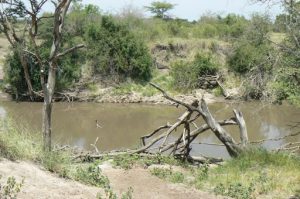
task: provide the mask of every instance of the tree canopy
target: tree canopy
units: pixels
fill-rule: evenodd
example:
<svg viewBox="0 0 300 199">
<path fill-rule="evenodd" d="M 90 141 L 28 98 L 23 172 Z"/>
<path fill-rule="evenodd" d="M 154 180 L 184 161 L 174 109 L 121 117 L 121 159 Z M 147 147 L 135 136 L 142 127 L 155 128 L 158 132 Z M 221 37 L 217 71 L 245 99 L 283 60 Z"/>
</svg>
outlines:
<svg viewBox="0 0 300 199">
<path fill-rule="evenodd" d="M 145 8 L 152 13 L 155 14 L 155 17 L 164 19 L 170 17 L 167 14 L 168 11 L 173 9 L 175 6 L 175 4 L 173 4 L 163 1 L 165 2 L 156 1 L 154 2 L 152 2 L 150 6 L 146 6 Z"/>
</svg>

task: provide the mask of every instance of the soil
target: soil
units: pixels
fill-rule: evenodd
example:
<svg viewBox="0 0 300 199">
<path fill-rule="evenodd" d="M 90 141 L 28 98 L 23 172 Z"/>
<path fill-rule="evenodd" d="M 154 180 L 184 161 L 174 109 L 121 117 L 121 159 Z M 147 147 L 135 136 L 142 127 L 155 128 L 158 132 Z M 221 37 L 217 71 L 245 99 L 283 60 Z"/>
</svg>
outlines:
<svg viewBox="0 0 300 199">
<path fill-rule="evenodd" d="M 14 162 L 7 160 L 0 160 L 0 174 L 2 177 L 1 182 L 4 183 L 9 176 L 14 176 L 19 182 L 24 178 L 24 183 L 18 196 L 19 199 L 95 199 L 98 192 L 104 195 L 104 191 L 99 188 L 89 186 L 70 180 L 59 177 L 30 162 L 26 162 L 22 161 L 18 162 Z M 109 165 L 103 165 L 101 168 L 103 173 L 109 178 L 112 188 L 119 196 L 123 193 L 127 191 L 129 187 L 133 187 L 133 198 L 138 199 L 180 199 L 185 198 L 194 199 L 210 199 L 221 198 L 205 192 L 200 191 L 182 184 L 174 184 L 170 183 L 151 175 L 147 169 L 141 168 L 135 168 L 128 170 L 118 169 L 114 168 Z"/>
</svg>

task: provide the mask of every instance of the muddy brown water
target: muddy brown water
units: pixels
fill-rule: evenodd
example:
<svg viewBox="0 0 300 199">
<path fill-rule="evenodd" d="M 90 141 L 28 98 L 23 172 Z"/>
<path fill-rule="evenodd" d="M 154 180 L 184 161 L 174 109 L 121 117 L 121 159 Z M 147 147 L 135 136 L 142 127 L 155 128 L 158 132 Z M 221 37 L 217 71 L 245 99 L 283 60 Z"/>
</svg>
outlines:
<svg viewBox="0 0 300 199">
<path fill-rule="evenodd" d="M 55 103 L 53 111 L 53 137 L 56 142 L 62 144 L 68 144 L 88 149 L 92 149 L 91 144 L 99 136 L 98 148 L 103 151 L 117 149 L 132 148 L 139 145 L 139 137 L 168 122 L 173 123 L 184 110 L 170 106 L 131 104 L 108 104 L 86 103 Z M 215 115 L 217 119 L 226 119 L 233 116 L 232 109 L 237 108 L 243 112 L 247 125 L 250 140 L 257 140 L 280 137 L 300 130 L 300 126 L 294 127 L 297 122 L 300 123 L 300 109 L 289 105 L 266 105 L 256 102 L 238 103 L 218 103 L 209 105 L 211 112 Z M 42 103 L 32 103 L 0 102 L 0 116 L 5 117 L 9 116 L 20 123 L 28 125 L 33 131 L 37 131 L 41 129 L 42 113 Z M 193 154 L 199 154 L 197 153 L 219 157 L 229 157 L 224 147 L 199 144 L 199 142 L 210 143 L 219 143 L 215 136 L 210 132 L 206 132 L 199 137 L 193 144 Z M 294 137 L 279 141 L 270 141 L 263 143 L 263 146 L 272 149 L 280 146 L 286 142 L 295 141 L 300 141 L 300 136 Z M 225 127 L 238 141 L 239 133 L 237 126 Z M 103 128 L 97 128 L 95 120 L 98 120 Z"/>
</svg>

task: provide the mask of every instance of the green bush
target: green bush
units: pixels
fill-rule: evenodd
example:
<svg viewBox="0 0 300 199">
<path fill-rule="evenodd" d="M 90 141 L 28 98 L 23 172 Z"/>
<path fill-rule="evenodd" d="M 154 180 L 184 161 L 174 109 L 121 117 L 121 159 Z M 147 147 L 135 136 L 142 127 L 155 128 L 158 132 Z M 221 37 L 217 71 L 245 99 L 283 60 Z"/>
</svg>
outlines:
<svg viewBox="0 0 300 199">
<path fill-rule="evenodd" d="M 22 187 L 24 183 L 24 178 L 19 184 L 16 180 L 15 177 L 8 177 L 6 184 L 0 184 L 0 198 L 3 199 L 16 199 L 18 194 L 21 190 Z M 1 175 L 0 178 L 1 180 Z"/>
<path fill-rule="evenodd" d="M 81 63 L 80 59 L 79 52 L 74 52 L 67 55 L 62 59 L 58 61 L 57 79 L 56 86 L 56 90 L 62 90 L 71 86 L 74 82 L 78 80 L 80 76 L 80 63 Z M 11 85 L 14 94 L 22 94 L 27 93 L 28 89 L 24 76 L 24 71 L 19 58 L 18 54 L 15 50 L 7 56 L 4 67 L 5 73 L 5 82 Z M 25 54 L 25 59 L 28 65 L 29 73 L 34 91 L 38 91 L 42 90 L 40 79 L 40 67 L 37 62 L 37 61 L 33 56 L 29 54 Z M 41 56 L 45 57 L 49 55 L 50 43 L 46 40 L 40 49 L 41 51 Z M 48 66 L 46 64 L 46 69 L 45 73 L 47 74 L 47 70 Z"/>
<path fill-rule="evenodd" d="M 171 73 L 170 73 L 174 81 L 173 82 L 174 87 L 178 89 L 191 89 L 198 88 L 199 86 L 199 77 L 207 75 L 216 75 L 216 74 L 218 70 L 217 64 L 213 61 L 213 58 L 211 54 L 199 54 L 201 53 L 197 54 L 192 62 L 179 61 L 174 63 L 171 69 Z"/>
<path fill-rule="evenodd" d="M 152 60 L 147 48 L 144 43 L 132 34 L 126 27 L 109 16 L 103 16 L 101 25 L 93 24 L 88 27 L 85 37 L 88 45 L 88 56 L 92 61 L 96 72 L 114 77 L 119 81 L 125 80 L 127 78 L 141 81 L 145 81 L 149 80 L 151 76 Z"/>
<path fill-rule="evenodd" d="M 94 162 L 94 163 L 87 165 L 89 166 L 78 167 L 76 171 L 75 178 L 77 180 L 87 184 L 99 187 L 105 188 L 110 187 L 109 183 L 109 179 L 107 177 L 103 175 L 101 169 L 99 168 L 99 164 L 98 162 Z"/>
<path fill-rule="evenodd" d="M 166 179 L 171 182 L 174 183 L 182 183 L 184 181 L 184 177 L 183 173 L 175 171 L 174 171 L 171 169 L 157 168 L 153 168 L 155 169 L 150 170 L 151 174 L 158 177 L 158 178 L 162 179 Z"/>
</svg>

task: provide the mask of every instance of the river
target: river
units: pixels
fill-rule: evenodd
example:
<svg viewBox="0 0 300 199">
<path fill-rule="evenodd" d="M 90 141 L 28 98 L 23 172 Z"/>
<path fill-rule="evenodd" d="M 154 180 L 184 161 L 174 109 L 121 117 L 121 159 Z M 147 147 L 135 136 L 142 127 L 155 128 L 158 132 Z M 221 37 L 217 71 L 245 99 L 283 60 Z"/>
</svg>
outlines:
<svg viewBox="0 0 300 199">
<path fill-rule="evenodd" d="M 185 110 L 170 106 L 133 104 L 110 104 L 88 103 L 55 103 L 53 111 L 53 134 L 54 142 L 62 144 L 67 144 L 87 149 L 92 149 L 91 145 L 98 136 L 99 138 L 97 145 L 100 151 L 116 149 L 132 148 L 138 146 L 140 136 L 149 133 L 159 126 L 164 125 L 168 122 L 173 123 L 180 115 Z M 256 140 L 280 137 L 292 133 L 300 131 L 300 127 L 293 127 L 297 122 L 300 123 L 300 109 L 289 105 L 267 105 L 256 102 L 244 102 L 242 103 L 217 103 L 209 105 L 211 112 L 215 115 L 217 119 L 226 119 L 233 116 L 232 109 L 237 108 L 243 112 L 247 127 L 250 140 Z M 15 120 L 20 124 L 25 124 L 33 131 L 40 131 L 42 118 L 42 103 L 17 102 L 0 102 L 0 116 L 5 117 L 9 116 Z M 206 132 L 197 139 L 193 144 L 193 154 L 199 153 L 217 157 L 229 157 L 224 147 L 202 144 L 198 144 L 199 142 L 212 143 L 219 143 L 215 136 L 210 132 Z M 296 136 L 285 140 L 264 142 L 263 146 L 269 149 L 273 149 L 289 141 L 300 141 L 300 136 Z M 225 127 L 238 141 L 239 135 L 237 126 Z M 98 120 L 102 128 L 97 128 L 95 120 Z M 202 121 L 199 119 L 199 125 Z"/>
</svg>

